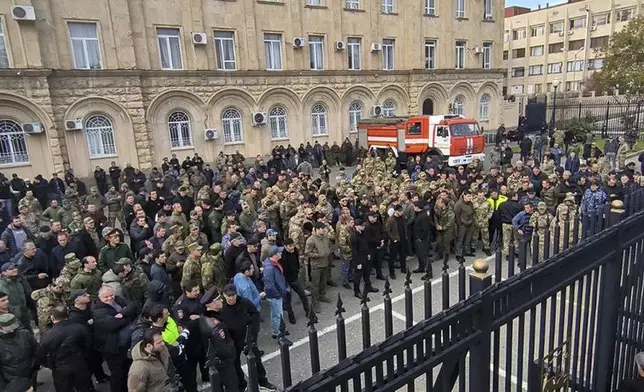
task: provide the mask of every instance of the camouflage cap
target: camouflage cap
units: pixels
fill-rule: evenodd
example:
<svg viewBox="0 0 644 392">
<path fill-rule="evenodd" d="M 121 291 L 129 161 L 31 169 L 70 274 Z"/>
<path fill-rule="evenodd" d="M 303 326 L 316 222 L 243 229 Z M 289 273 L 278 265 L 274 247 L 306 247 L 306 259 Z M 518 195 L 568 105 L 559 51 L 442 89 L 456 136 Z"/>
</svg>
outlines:
<svg viewBox="0 0 644 392">
<path fill-rule="evenodd" d="M 191 232 L 193 230 L 199 229 L 199 226 L 196 224 L 191 224 L 189 228 L 190 228 Z"/>
<path fill-rule="evenodd" d="M 546 209 L 547 207 L 546 203 L 542 201 L 538 203 L 537 206 L 538 209 Z"/>
<path fill-rule="evenodd" d="M 76 259 L 78 259 L 75 253 L 69 253 L 64 256 L 65 263 L 66 262 L 70 262 Z"/>
<path fill-rule="evenodd" d="M 183 240 L 177 240 L 173 245 L 175 248 L 180 247 L 184 247 L 185 245 Z"/>
<path fill-rule="evenodd" d="M 210 250 L 216 253 L 219 253 L 222 249 L 223 248 L 221 244 L 216 242 L 211 245 L 210 244 L 209 250 Z"/>
<path fill-rule="evenodd" d="M 187 248 L 189 252 L 198 251 L 200 251 L 204 248 L 196 242 L 191 242 L 193 243 L 189 244 Z"/>
<path fill-rule="evenodd" d="M 122 257 L 115 263 L 118 265 L 132 265 L 132 260 L 126 257 Z"/>
<path fill-rule="evenodd" d="M 565 202 L 575 202 L 575 198 L 571 193 L 567 193 L 565 198 L 564 201 Z"/>
<path fill-rule="evenodd" d="M 182 230 L 182 226 L 177 224 L 176 224 L 172 226 L 171 225 L 171 230 L 174 234 L 175 233 Z"/>
</svg>

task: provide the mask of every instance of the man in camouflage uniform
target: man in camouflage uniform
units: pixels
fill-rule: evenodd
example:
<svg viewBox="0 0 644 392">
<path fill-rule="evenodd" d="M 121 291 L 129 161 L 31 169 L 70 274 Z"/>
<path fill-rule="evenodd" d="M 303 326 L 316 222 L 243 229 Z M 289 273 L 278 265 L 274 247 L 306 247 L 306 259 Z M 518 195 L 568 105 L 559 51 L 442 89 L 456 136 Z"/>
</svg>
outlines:
<svg viewBox="0 0 644 392">
<path fill-rule="evenodd" d="M 290 237 L 289 224 L 291 219 L 297 212 L 297 208 L 299 200 L 299 194 L 294 191 L 288 193 L 288 198 L 280 203 L 280 212 L 279 210 L 282 226 L 282 231 L 285 238 Z"/>
<path fill-rule="evenodd" d="M 44 288 L 31 292 L 31 298 L 37 303 L 37 316 L 38 326 L 41 334 L 51 328 L 53 324 L 50 319 L 53 308 L 60 306 L 64 306 L 66 302 L 66 297 L 64 288 L 61 280 L 59 277 L 58 279 Z"/>
<path fill-rule="evenodd" d="M 252 234 L 253 230 L 253 224 L 257 221 L 258 217 L 257 213 L 251 206 L 247 201 L 241 200 L 242 212 L 239 217 L 240 231 L 244 236 L 248 237 Z"/>
<path fill-rule="evenodd" d="M 92 186 L 90 189 L 90 193 L 85 199 L 85 207 L 91 204 L 95 206 L 97 210 L 101 210 L 105 207 L 106 201 L 104 197 L 100 194 L 97 186 Z"/>
<path fill-rule="evenodd" d="M 396 165 L 397 161 L 392 152 L 391 151 L 387 153 L 387 157 L 385 160 L 385 167 L 386 173 L 391 174 L 395 169 L 396 171 Z"/>
<path fill-rule="evenodd" d="M 439 198 L 436 203 L 434 216 L 437 233 L 437 249 L 441 254 L 450 253 L 451 242 L 453 241 L 455 233 L 455 216 L 452 208 L 443 198 Z"/>
<path fill-rule="evenodd" d="M 546 205 L 547 209 L 550 214 L 553 214 L 556 208 L 557 199 L 556 196 L 555 188 L 552 183 L 550 179 L 542 181 L 542 187 L 540 195 L 542 200 Z M 556 182 L 556 175 L 555 180 Z"/>
<path fill-rule="evenodd" d="M 342 260 L 341 270 L 342 286 L 347 289 L 353 289 L 349 282 L 351 279 L 352 249 L 350 238 L 353 230 L 353 225 L 354 221 L 350 218 L 341 217 L 336 227 L 338 235 L 337 242 L 341 260 Z"/>
<path fill-rule="evenodd" d="M 630 150 L 628 143 L 626 143 L 624 138 L 620 136 L 619 141 L 620 145 L 617 151 L 616 156 L 617 168 L 621 170 L 625 169 L 627 155 Z"/>
<path fill-rule="evenodd" d="M 82 259 L 83 269 L 78 272 L 76 276 L 73 277 L 70 284 L 70 289 L 85 289 L 93 301 L 97 298 L 99 289 L 102 285 L 102 274 L 98 268 L 97 260 L 92 256 L 87 256 Z"/>
<path fill-rule="evenodd" d="M 491 218 L 494 211 L 488 202 L 485 195 L 485 191 L 481 189 L 477 191 L 477 197 L 473 202 L 476 220 L 476 231 L 473 239 L 472 248 L 475 249 L 478 242 L 478 238 L 480 237 L 483 244 L 483 251 L 487 256 L 491 256 L 492 254 L 489 241 L 489 221 Z"/>
<path fill-rule="evenodd" d="M 24 226 L 28 229 L 33 233 L 38 233 L 40 226 L 40 220 L 38 215 L 31 211 L 29 206 L 25 204 L 19 206 L 18 211 L 19 209 L 19 215 Z"/>
<path fill-rule="evenodd" d="M 188 287 L 190 282 L 202 282 L 202 268 L 201 261 L 202 251 L 203 247 L 196 242 L 192 242 L 187 246 L 188 252 L 188 256 L 184 264 L 183 269 L 181 281 L 181 287 Z"/>
<path fill-rule="evenodd" d="M 169 255 L 171 253 L 177 242 L 183 239 L 183 228 L 179 225 L 173 225 L 170 229 L 171 234 L 164 242 L 162 245 L 162 251 Z"/>
<path fill-rule="evenodd" d="M 199 226 L 196 225 L 191 223 L 189 235 L 184 239 L 185 243 L 191 243 L 195 242 L 204 247 L 208 247 L 208 241 L 206 235 L 200 232 Z"/>
<path fill-rule="evenodd" d="M 166 261 L 166 270 L 171 275 L 172 287 L 172 291 L 175 298 L 177 298 L 182 294 L 181 281 L 183 266 L 187 257 L 183 240 L 177 240 L 169 247 L 167 252 L 169 255 Z"/>
<path fill-rule="evenodd" d="M 68 228 L 71 234 L 71 235 L 75 237 L 78 233 L 78 232 L 84 228 L 84 224 L 83 219 L 81 213 L 77 211 L 73 211 L 72 216 L 72 221 L 69 225 Z"/>
<path fill-rule="evenodd" d="M 61 279 L 61 284 L 65 287 L 69 287 L 71 281 L 79 272 L 82 268 L 82 263 L 74 253 L 69 253 L 64 256 L 65 263 L 61 271 L 59 276 L 62 280 Z"/>
<path fill-rule="evenodd" d="M 124 272 L 119 275 L 125 296 L 129 300 L 133 302 L 141 309 L 147 298 L 148 292 L 149 279 L 145 273 L 138 267 L 134 267 L 132 261 L 128 258 L 120 258 L 116 264 L 124 266 Z"/>
<path fill-rule="evenodd" d="M 34 196 L 32 190 L 27 190 L 25 197 L 20 200 L 18 204 L 19 209 L 22 205 L 27 206 L 29 211 L 39 216 L 42 212 L 42 207 L 39 201 Z"/>
<path fill-rule="evenodd" d="M 529 225 L 534 228 L 534 233 L 538 234 L 539 238 L 538 255 L 538 261 L 544 261 L 545 239 L 545 233 L 546 229 L 550 224 L 553 219 L 552 215 L 547 211 L 547 206 L 545 202 L 542 201 L 538 203 L 536 211 L 530 216 Z"/>
<path fill-rule="evenodd" d="M 553 137 L 554 141 L 553 145 L 556 144 L 560 146 L 562 146 L 564 145 L 564 141 L 565 135 L 564 131 L 560 129 L 555 129 Z"/>
<path fill-rule="evenodd" d="M 118 219 L 122 229 L 124 225 L 124 218 L 122 212 L 122 201 L 123 197 L 121 193 L 120 194 L 112 184 L 109 189 L 105 196 L 105 201 L 107 205 L 108 209 L 108 213 L 107 218 L 109 227 L 116 227 L 116 220 Z"/>
<path fill-rule="evenodd" d="M 220 243 L 214 243 L 209 247 L 207 252 L 201 257 L 201 267 L 202 285 L 205 292 L 214 286 L 221 290 L 228 283 L 226 277 L 226 268 L 223 257 L 223 248 Z"/>
<path fill-rule="evenodd" d="M 69 200 L 63 198 L 62 205 L 59 209 L 58 214 L 58 220 L 60 220 L 61 224 L 64 229 L 68 229 L 73 220 L 73 213 L 74 211 L 71 204 Z"/>
</svg>

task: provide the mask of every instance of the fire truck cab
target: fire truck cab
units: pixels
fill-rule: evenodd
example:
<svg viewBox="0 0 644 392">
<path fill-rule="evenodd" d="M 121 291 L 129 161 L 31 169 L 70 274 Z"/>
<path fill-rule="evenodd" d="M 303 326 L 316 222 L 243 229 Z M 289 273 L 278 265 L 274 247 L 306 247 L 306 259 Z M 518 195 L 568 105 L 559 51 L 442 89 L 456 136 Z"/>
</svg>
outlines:
<svg viewBox="0 0 644 392">
<path fill-rule="evenodd" d="M 411 155 L 425 155 L 434 156 L 446 162 L 450 166 L 468 165 L 475 157 L 483 161 L 485 157 L 484 151 L 485 139 L 476 120 L 466 118 L 461 115 L 449 114 L 445 115 L 422 115 L 407 117 L 377 118 L 361 120 L 358 124 L 360 145 L 367 145 L 369 150 L 383 150 L 392 151 L 401 162 Z"/>
</svg>

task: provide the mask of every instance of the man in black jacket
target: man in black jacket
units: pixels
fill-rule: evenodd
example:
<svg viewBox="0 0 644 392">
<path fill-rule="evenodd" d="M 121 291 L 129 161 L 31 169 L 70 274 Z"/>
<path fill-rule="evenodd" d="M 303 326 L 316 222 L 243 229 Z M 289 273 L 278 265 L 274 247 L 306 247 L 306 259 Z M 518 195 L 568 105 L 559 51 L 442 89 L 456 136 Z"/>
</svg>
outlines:
<svg viewBox="0 0 644 392">
<path fill-rule="evenodd" d="M 70 292 L 70 301 L 71 305 L 69 309 L 69 320 L 86 328 L 90 334 L 93 342 L 93 325 L 92 313 L 90 308 L 91 304 L 91 299 L 87 290 L 79 290 L 77 289 Z M 93 343 L 92 344 L 88 358 L 88 366 L 90 371 L 96 379 L 97 383 L 106 383 L 108 379 L 103 369 L 103 358 L 100 352 L 96 351 Z"/>
<path fill-rule="evenodd" d="M 370 210 L 367 214 L 368 219 L 365 223 L 365 236 L 369 242 L 369 250 L 371 257 L 371 262 L 376 271 L 376 279 L 385 280 L 385 278 L 382 272 L 382 261 L 384 257 L 385 247 L 385 238 L 382 220 L 377 211 L 377 205 L 372 203 Z"/>
<path fill-rule="evenodd" d="M 92 342 L 91 336 L 88 329 L 73 320 L 69 320 L 67 309 L 61 306 L 53 308 L 51 318 L 54 326 L 42 335 L 37 353 L 37 364 L 51 368 L 54 385 L 57 391 L 66 391 L 89 392 L 93 390 L 91 375 L 87 366 Z"/>
<path fill-rule="evenodd" d="M 98 300 L 92 304 L 92 313 L 94 329 L 94 340 L 95 348 L 102 353 L 110 371 L 110 392 L 127 392 L 127 375 L 131 361 L 127 357 L 130 336 L 129 327 L 139 313 L 135 306 L 128 303 L 123 299 L 115 296 L 112 288 L 104 285 L 99 292 Z"/>
<path fill-rule="evenodd" d="M 247 384 L 244 373 L 241 367 L 240 357 L 247 344 L 246 340 L 247 328 L 250 328 L 251 339 L 256 342 L 259 330 L 260 314 L 252 303 L 248 299 L 237 296 L 235 286 L 231 284 L 224 288 L 223 295 L 224 301 L 223 306 L 218 315 L 220 320 L 226 325 L 233 341 L 236 352 L 234 363 L 234 367 L 237 375 L 238 383 L 241 391 L 245 390 Z M 265 388 L 273 390 L 276 389 L 268 380 L 266 376 L 266 371 L 261 361 L 259 350 L 255 344 L 250 345 L 257 359 L 257 370 L 259 385 Z"/>
<path fill-rule="evenodd" d="M 295 325 L 296 321 L 292 306 L 292 293 L 296 292 L 301 301 L 306 316 L 309 314 L 310 308 L 308 298 L 304 289 L 298 279 L 300 267 L 300 259 L 298 251 L 293 240 L 288 237 L 284 242 L 284 251 L 282 252 L 282 256 L 279 262 L 283 269 L 283 273 L 286 281 L 291 290 L 289 292 L 286 299 L 285 305 L 290 323 Z"/>
<path fill-rule="evenodd" d="M 365 226 L 362 220 L 356 219 L 354 223 L 354 229 L 350 235 L 351 248 L 352 252 L 352 269 L 354 269 L 354 277 L 353 281 L 354 287 L 354 297 L 361 299 L 369 292 L 378 292 L 378 290 L 372 286 L 370 276 L 372 255 L 369 249 L 369 243 L 365 233 Z M 362 278 L 365 284 L 364 289 L 364 294 L 361 294 L 360 289 L 360 282 Z"/>
<path fill-rule="evenodd" d="M 519 241 L 518 236 L 514 231 L 512 220 L 517 214 L 523 210 L 523 207 L 518 203 L 518 194 L 512 194 L 509 199 L 500 205 L 494 215 L 497 215 L 501 223 L 503 243 L 503 254 L 508 255 L 509 244 L 511 239 L 514 238 L 515 246 L 515 250 L 519 250 L 518 245 Z"/>
<path fill-rule="evenodd" d="M 41 250 L 37 248 L 33 242 L 24 242 L 22 254 L 14 256 L 13 261 L 18 264 L 18 269 L 21 275 L 25 277 L 32 290 L 37 290 L 47 287 L 51 280 L 51 274 L 49 262 L 47 255 Z"/>
<path fill-rule="evenodd" d="M 20 323 L 13 314 L 10 313 L 0 314 L 0 350 L 2 358 L 0 362 L 0 390 L 4 391 L 8 389 L 9 384 L 20 379 L 32 380 L 34 375 L 34 370 L 35 358 L 37 347 L 37 342 L 30 330 L 21 327 Z"/>
<path fill-rule="evenodd" d="M 426 272 L 422 280 L 431 279 L 433 276 L 431 262 L 431 258 L 429 254 L 431 246 L 431 220 L 429 216 L 429 210 L 425 210 L 419 201 L 414 204 L 415 217 L 412 222 L 411 232 L 411 236 L 413 243 L 415 252 L 418 259 L 418 268 L 412 272 L 419 273 Z"/>
<path fill-rule="evenodd" d="M 238 362 L 239 356 L 226 324 L 222 320 L 221 312 L 224 300 L 220 292 L 214 286 L 201 297 L 201 304 L 205 306 L 206 310 L 199 320 L 199 326 L 201 335 L 204 339 L 209 366 L 213 370 L 219 373 L 219 377 L 221 384 L 225 391 L 238 392 L 240 389 L 235 367 L 235 363 Z"/>
</svg>

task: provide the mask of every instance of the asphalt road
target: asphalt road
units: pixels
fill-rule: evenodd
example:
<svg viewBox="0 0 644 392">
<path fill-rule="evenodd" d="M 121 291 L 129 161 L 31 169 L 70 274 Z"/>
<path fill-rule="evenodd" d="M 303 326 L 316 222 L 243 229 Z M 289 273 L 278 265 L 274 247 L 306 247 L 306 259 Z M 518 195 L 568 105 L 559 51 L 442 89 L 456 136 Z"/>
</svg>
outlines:
<svg viewBox="0 0 644 392">
<path fill-rule="evenodd" d="M 307 322 L 299 298 L 294 295 L 293 306 L 297 321 L 296 325 L 288 325 L 289 339 L 294 343 L 290 350 L 292 379 L 295 383 L 311 376 L 310 351 Z M 353 297 L 353 291 L 340 287 L 329 287 L 327 295 L 336 300 L 340 294 L 343 301 L 348 357 L 362 351 L 361 305 L 359 300 Z M 513 390 L 526 389 L 527 359 L 522 359 L 522 372 L 518 371 L 519 365 L 515 358 L 527 356 L 525 350 L 520 356 L 515 345 L 506 335 L 506 327 L 500 329 L 500 339 L 501 365 L 497 369 L 503 390 L 506 377 Z M 338 363 L 337 341 L 335 317 L 336 304 L 323 304 L 315 328 L 318 332 L 321 367 L 325 369 Z M 262 308 L 263 319 L 258 342 L 259 348 L 265 351 L 262 361 L 266 368 L 269 379 L 278 386 L 282 387 L 281 358 L 278 344 L 271 336 L 268 307 L 265 303 Z M 384 327 L 383 298 L 382 293 L 385 282 L 377 280 L 372 275 L 373 285 L 381 291 L 369 295 L 370 331 L 372 345 L 385 339 Z M 404 300 L 404 277 L 397 273 L 397 280 L 391 280 L 394 325 L 394 333 L 404 330 L 406 318 Z M 432 265 L 434 278 L 431 282 L 432 296 L 431 308 L 434 314 L 443 309 L 442 261 L 434 261 Z M 413 274 L 410 285 L 413 295 L 413 314 L 412 319 L 416 322 L 424 318 L 424 289 L 420 274 Z M 446 290 L 448 294 L 448 305 L 452 306 L 459 301 L 459 275 L 457 262 L 453 256 L 449 261 L 447 270 L 449 286 Z M 486 259 L 490 264 L 489 274 L 495 274 L 493 257 L 486 257 L 480 250 L 475 258 L 467 258 L 464 265 L 466 274 L 465 291 L 469 296 L 469 274 L 473 271 L 470 264 L 477 258 Z M 39 381 L 45 383 L 37 389 L 41 392 L 54 392 L 49 369 L 42 369 L 39 374 Z M 340 261 L 336 259 L 332 274 L 333 280 L 340 283 Z M 421 376 L 415 383 L 417 390 L 424 390 L 425 376 Z M 408 261 L 408 267 L 412 270 L 417 267 L 417 260 L 411 257 Z M 109 388 L 106 383 L 97 386 L 98 392 L 108 392 Z M 507 277 L 507 263 L 504 263 L 500 276 Z M 558 295 L 557 300 L 570 304 L 570 298 L 562 299 Z M 519 328 L 519 321 L 515 320 L 513 324 L 515 331 Z M 523 324 L 527 332 L 528 324 L 527 317 Z M 352 174 L 353 168 L 347 168 L 347 174 Z M 438 373 L 438 366 L 433 373 L 435 378 Z M 209 385 L 202 385 L 202 390 L 207 390 Z M 506 356 L 507 352 L 512 360 L 508 362 Z M 490 162 L 484 162 L 487 171 Z M 335 169 L 330 178 L 335 179 Z M 566 336 L 571 336 L 572 331 L 567 331 Z"/>
</svg>

